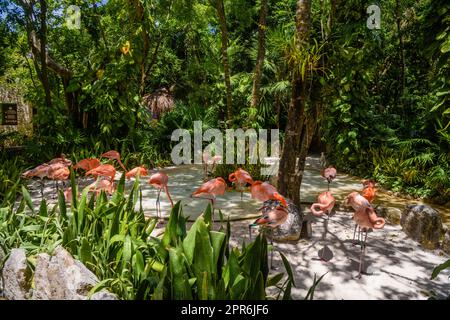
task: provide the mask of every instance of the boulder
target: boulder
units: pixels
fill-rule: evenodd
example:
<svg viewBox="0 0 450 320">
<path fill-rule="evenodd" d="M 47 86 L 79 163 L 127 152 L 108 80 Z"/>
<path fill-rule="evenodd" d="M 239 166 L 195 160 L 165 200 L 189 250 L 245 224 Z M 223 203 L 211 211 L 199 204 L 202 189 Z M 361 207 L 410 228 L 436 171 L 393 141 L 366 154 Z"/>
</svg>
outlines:
<svg viewBox="0 0 450 320">
<path fill-rule="evenodd" d="M 374 208 L 376 212 L 379 217 L 382 217 L 386 219 L 387 223 L 391 224 L 396 225 L 400 224 L 401 216 L 402 216 L 402 212 L 401 210 L 397 208 L 389 207 L 378 206 Z"/>
<path fill-rule="evenodd" d="M 443 251 L 448 254 L 450 254 L 450 232 L 448 229 L 443 239 L 441 246 L 442 251 Z"/>
<path fill-rule="evenodd" d="M 90 299 L 91 300 L 118 300 L 117 296 L 116 295 L 105 290 L 103 290 L 93 294 Z"/>
<path fill-rule="evenodd" d="M 405 209 L 402 213 L 400 223 L 405 233 L 410 237 L 421 244 L 425 249 L 435 249 L 439 247 L 440 238 L 444 234 L 444 230 L 441 218 L 438 211 L 427 205 L 407 205 Z"/>
<path fill-rule="evenodd" d="M 35 288 L 33 294 L 32 299 L 37 300 L 85 300 L 89 292 L 99 281 L 97 277 L 79 261 L 74 259 L 63 247 L 58 246 L 51 257 L 45 253 L 42 253 L 37 256 L 34 278 Z"/>
<path fill-rule="evenodd" d="M 295 205 L 289 200 L 287 200 L 288 207 L 288 211 L 289 215 L 285 223 L 276 228 L 273 232 L 268 234 L 269 238 L 273 236 L 273 241 L 280 242 L 298 241 L 301 235 L 303 222 L 303 215 Z M 280 204 L 277 200 L 269 200 L 264 203 L 264 207 L 262 211 L 263 216 L 267 212 L 273 209 Z"/>
<path fill-rule="evenodd" d="M 12 249 L 9 257 L 6 261 L 3 268 L 2 272 L 3 280 L 3 293 L 5 298 L 9 300 L 24 300 L 28 298 L 28 292 L 30 287 L 29 282 L 29 273 L 27 267 L 27 261 L 26 254 L 24 249 Z"/>
</svg>

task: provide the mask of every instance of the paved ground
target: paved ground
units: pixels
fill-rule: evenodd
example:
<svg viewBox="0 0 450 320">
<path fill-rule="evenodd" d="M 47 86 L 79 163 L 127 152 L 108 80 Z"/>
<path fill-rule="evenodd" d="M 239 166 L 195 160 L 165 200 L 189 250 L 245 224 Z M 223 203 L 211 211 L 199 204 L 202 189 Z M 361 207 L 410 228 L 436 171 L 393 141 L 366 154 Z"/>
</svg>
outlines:
<svg viewBox="0 0 450 320">
<path fill-rule="evenodd" d="M 295 273 L 297 287 L 292 290 L 294 298 L 299 299 L 303 298 L 312 282 L 314 274 L 321 275 L 328 272 L 315 292 L 315 299 L 426 299 L 432 290 L 441 296 L 450 293 L 450 271 L 446 271 L 433 281 L 429 280 L 433 268 L 447 259 L 441 252 L 424 250 L 415 242 L 407 238 L 399 226 L 386 225 L 383 230 L 377 230 L 369 234 L 366 259 L 367 272 L 371 275 L 365 275 L 360 279 L 353 278 L 357 274 L 360 248 L 352 245 L 353 225 L 350 212 L 339 210 L 329 223 L 326 240 L 322 240 L 323 230 L 323 220 L 317 219 L 313 226 L 313 236 L 310 241 L 302 240 L 295 244 L 276 244 L 275 248 L 282 251 L 290 261 Z M 175 202 L 181 199 L 185 215 L 194 220 L 207 206 L 208 200 L 193 199 L 188 196 L 202 183 L 202 168 L 198 166 L 181 166 L 162 169 L 169 175 L 169 189 Z M 237 245 L 248 239 L 248 224 L 257 216 L 256 211 L 261 204 L 251 199 L 249 193 L 244 193 L 243 201 L 240 200 L 240 192 L 229 191 L 217 199 L 216 208 L 222 210 L 226 219 L 232 220 L 232 244 Z M 327 187 L 327 183 L 318 173 L 318 158 L 308 158 L 301 191 L 303 201 L 314 201 L 317 195 Z M 350 192 L 361 189 L 360 179 L 346 175 L 340 174 L 330 187 L 338 203 Z M 143 204 L 146 214 L 150 216 L 155 215 L 156 190 L 146 183 L 147 179 L 143 179 L 141 183 L 144 200 Z M 33 181 L 29 186 L 36 205 L 40 202 L 39 182 Z M 47 182 L 44 196 L 55 204 L 55 191 L 52 182 Z M 163 213 L 168 217 L 170 206 L 166 195 L 161 195 L 161 206 Z M 326 257 L 331 258 L 330 262 L 324 263 L 318 259 L 318 252 L 327 245 Z M 380 193 L 377 202 L 389 207 L 391 199 L 385 194 Z M 273 272 L 284 271 L 279 255 L 275 254 L 275 265 L 279 268 Z M 407 203 L 415 202 L 396 198 L 395 206 L 402 208 Z M 91 183 L 92 179 L 81 178 L 79 182 L 81 187 Z M 134 181 L 128 181 L 126 185 L 130 189 Z M 302 208 L 307 215 L 308 208 Z M 121 178 L 118 172 L 116 180 Z M 162 233 L 163 229 L 155 232 Z"/>
</svg>

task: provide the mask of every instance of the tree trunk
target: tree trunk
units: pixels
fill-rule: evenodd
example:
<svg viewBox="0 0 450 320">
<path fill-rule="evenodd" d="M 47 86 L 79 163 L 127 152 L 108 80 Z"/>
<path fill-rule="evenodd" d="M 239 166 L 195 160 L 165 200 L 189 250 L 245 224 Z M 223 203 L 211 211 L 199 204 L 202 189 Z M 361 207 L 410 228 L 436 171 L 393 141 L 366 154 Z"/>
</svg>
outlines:
<svg viewBox="0 0 450 320">
<path fill-rule="evenodd" d="M 33 9 L 34 1 L 28 0 L 17 0 L 24 10 L 27 34 L 30 48 L 33 54 L 33 61 L 38 75 L 45 90 L 50 88 L 47 75 L 43 76 L 43 72 L 50 70 L 59 75 L 62 79 L 68 111 L 75 125 L 78 127 L 82 127 L 77 97 L 80 91 L 72 92 L 67 92 L 66 90 L 73 75 L 71 70 L 59 64 L 55 61 L 46 53 L 45 48 L 46 37 L 40 39 L 37 38 L 36 32 L 35 21 L 33 17 Z M 42 21 L 42 11 L 40 21 L 45 23 L 41 27 L 41 38 L 42 36 L 42 32 L 46 33 L 45 15 Z M 41 7 L 44 3 L 44 12 L 46 15 L 46 9 L 47 9 L 45 0 L 41 0 Z M 49 100 L 46 96 L 46 104 L 51 103 L 51 95 Z M 40 56 L 41 66 L 39 67 L 37 60 Z"/>
<path fill-rule="evenodd" d="M 227 117 L 227 120 L 231 123 L 233 119 L 232 98 L 232 91 L 230 77 L 230 70 L 227 51 L 228 47 L 228 34 L 225 15 L 223 0 L 216 0 L 216 7 L 218 15 L 220 28 L 221 32 L 221 47 L 225 82 L 226 92 Z"/>
<path fill-rule="evenodd" d="M 399 75 L 400 93 L 399 97 L 403 96 L 405 88 L 406 83 L 405 82 L 405 66 L 404 49 L 403 38 L 401 30 L 401 12 L 399 0 L 396 0 L 396 18 L 397 32 L 399 40 L 399 49 L 400 71 Z"/>
<path fill-rule="evenodd" d="M 51 108 L 52 104 L 51 95 L 50 85 L 48 75 L 46 61 L 46 54 L 47 56 L 45 45 L 46 47 L 46 37 L 47 29 L 46 20 L 47 8 L 47 4 L 45 0 L 40 0 L 40 4 L 41 8 L 40 13 L 40 50 L 41 72 L 41 81 L 44 89 L 45 95 L 45 101 L 47 108 Z"/>
<path fill-rule="evenodd" d="M 258 50 L 256 63 L 254 73 L 252 92 L 251 107 L 256 109 L 259 103 L 260 95 L 260 87 L 263 69 L 265 54 L 265 41 L 266 19 L 268 11 L 268 0 L 261 0 L 261 5 L 259 21 L 258 28 Z"/>
<path fill-rule="evenodd" d="M 307 141 L 309 128 L 308 121 L 306 123 L 306 128 L 304 128 L 305 122 L 306 87 L 301 75 L 293 71 L 291 101 L 288 112 L 288 117 L 285 134 L 285 139 L 282 153 L 280 161 L 278 177 L 279 192 L 287 197 L 292 199 L 295 205 L 300 206 L 300 193 L 301 173 L 297 167 L 297 156 L 303 155 L 306 158 L 304 147 Z M 308 44 L 309 32 L 311 21 L 310 22 L 311 0 L 298 0 L 296 12 L 296 42 L 299 49 L 304 49 Z M 302 131 L 305 131 L 304 135 L 306 134 L 306 138 L 302 137 Z M 300 163 L 305 159 L 299 159 Z"/>
</svg>

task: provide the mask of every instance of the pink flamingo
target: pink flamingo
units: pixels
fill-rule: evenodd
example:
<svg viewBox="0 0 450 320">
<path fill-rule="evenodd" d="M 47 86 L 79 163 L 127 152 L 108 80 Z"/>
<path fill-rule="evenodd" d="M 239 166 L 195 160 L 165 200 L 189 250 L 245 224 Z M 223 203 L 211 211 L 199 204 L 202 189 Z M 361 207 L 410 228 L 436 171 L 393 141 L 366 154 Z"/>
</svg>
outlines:
<svg viewBox="0 0 450 320">
<path fill-rule="evenodd" d="M 142 166 L 138 166 L 140 167 L 136 167 L 127 172 L 125 176 L 126 176 L 127 180 L 128 180 L 133 177 L 140 176 L 148 176 L 148 172 L 146 168 Z"/>
<path fill-rule="evenodd" d="M 327 180 L 328 184 L 328 191 L 329 189 L 330 184 L 336 177 L 337 173 L 336 169 L 332 166 L 329 166 L 329 167 L 322 169 L 320 173 L 321 173 L 322 177 L 323 177 Z"/>
<path fill-rule="evenodd" d="M 261 217 L 257 219 L 251 224 L 250 223 L 249 228 L 250 240 L 251 238 L 251 228 L 257 226 L 261 226 L 269 228 L 271 231 L 271 237 L 270 235 L 272 249 L 271 252 L 271 259 L 270 266 L 273 270 L 273 230 L 284 223 L 288 217 L 288 212 L 286 208 L 281 206 L 277 206 L 277 207 L 267 212 Z"/>
<path fill-rule="evenodd" d="M 100 160 L 96 158 L 86 158 L 88 159 L 83 159 L 81 160 L 73 166 L 73 170 L 82 169 L 86 171 L 89 171 L 98 167 L 99 165 L 100 167 Z"/>
<path fill-rule="evenodd" d="M 158 193 L 156 203 L 157 216 L 159 219 L 162 218 L 160 206 L 160 194 L 162 190 L 164 190 L 171 204 L 172 209 L 174 205 L 168 189 L 168 175 L 163 172 L 158 172 L 151 175 L 149 180 L 148 183 L 155 187 L 158 191 Z"/>
<path fill-rule="evenodd" d="M 264 202 L 268 200 L 276 200 L 280 202 L 284 207 L 287 207 L 287 203 L 285 199 L 282 195 L 278 193 L 275 187 L 268 183 L 267 182 L 255 181 L 251 186 L 251 197 L 260 201 Z"/>
<path fill-rule="evenodd" d="M 94 176 L 94 178 L 97 178 L 99 176 L 106 177 L 110 178 L 110 181 L 113 182 L 115 177 L 116 172 L 115 168 L 112 165 L 106 164 L 102 165 L 101 165 L 93 169 L 86 172 L 85 176 L 89 176 L 90 175 Z"/>
<path fill-rule="evenodd" d="M 48 171 L 50 167 L 51 166 L 45 163 L 26 171 L 20 176 L 23 178 L 32 178 L 36 177 L 40 179 L 41 183 L 41 197 L 43 200 L 43 192 L 45 184 L 44 180 L 43 179 L 48 176 Z"/>
<path fill-rule="evenodd" d="M 216 195 L 224 195 L 227 185 L 225 181 L 222 177 L 217 177 L 219 178 L 212 179 L 202 184 L 195 192 L 191 194 L 191 198 L 192 197 L 207 199 L 211 201 L 212 209 L 213 221 L 214 223 L 214 206 L 216 199 Z"/>
<path fill-rule="evenodd" d="M 241 168 L 239 168 L 234 172 L 229 175 L 228 180 L 233 183 L 235 184 L 237 190 L 240 191 L 241 195 L 241 202 L 242 200 L 243 194 L 243 190 L 245 186 L 247 183 L 251 185 L 253 184 L 253 180 L 249 173 Z"/>
<path fill-rule="evenodd" d="M 318 202 L 311 205 L 310 209 L 314 216 L 320 217 L 327 216 L 324 219 L 324 228 L 323 239 L 324 241 L 328 232 L 328 223 L 330 215 L 335 204 L 335 199 L 332 195 L 330 191 L 326 191 L 321 193 L 318 197 Z M 321 260 L 324 261 L 326 260 L 323 257 L 324 249 L 321 255 L 319 254 Z M 319 208 L 319 210 L 316 209 Z"/>
<path fill-rule="evenodd" d="M 110 160 L 116 160 L 124 171 L 127 172 L 127 170 L 121 161 L 121 157 L 119 152 L 114 150 L 109 150 L 111 151 L 106 152 L 101 155 L 101 158 L 107 158 Z"/>
<path fill-rule="evenodd" d="M 374 210 L 369 201 L 356 192 L 351 192 L 346 198 L 344 203 L 349 204 L 356 210 L 353 219 L 357 226 L 361 228 L 362 232 L 365 232 L 365 238 L 361 247 L 359 270 L 357 278 L 361 278 L 364 263 L 363 259 L 365 255 L 367 239 L 369 229 L 380 229 L 384 228 L 385 224 L 385 219 L 377 216 Z"/>
</svg>

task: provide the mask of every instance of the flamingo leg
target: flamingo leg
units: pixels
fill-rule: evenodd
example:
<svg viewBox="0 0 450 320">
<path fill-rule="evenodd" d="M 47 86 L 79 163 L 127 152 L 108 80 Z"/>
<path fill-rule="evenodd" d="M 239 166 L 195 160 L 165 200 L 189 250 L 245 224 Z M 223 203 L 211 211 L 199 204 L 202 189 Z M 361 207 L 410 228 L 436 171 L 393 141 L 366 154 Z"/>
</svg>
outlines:
<svg viewBox="0 0 450 320">
<path fill-rule="evenodd" d="M 41 179 L 41 201 L 43 198 L 43 194 L 45 183 L 43 179 Z"/>
<path fill-rule="evenodd" d="M 357 277 L 357 278 L 361 278 L 362 275 L 364 262 L 363 261 L 365 253 L 366 244 L 368 231 L 366 229 L 365 234 L 365 238 L 363 244 L 361 245 L 360 262 L 359 267 L 359 271 Z"/>
<path fill-rule="evenodd" d="M 271 237 L 270 241 L 271 245 L 271 252 L 270 265 L 270 269 L 274 270 L 273 263 L 273 253 L 274 249 L 273 242 L 273 229 L 271 229 Z"/>
<path fill-rule="evenodd" d="M 363 243 L 363 232 L 361 228 L 362 227 L 358 227 L 358 241 L 360 244 L 362 249 Z"/>
<path fill-rule="evenodd" d="M 251 231 L 252 226 L 253 225 L 249 224 L 249 236 L 250 242 L 252 240 L 252 236 Z"/>
<path fill-rule="evenodd" d="M 160 213 L 160 197 L 161 189 L 158 189 L 158 192 L 156 202 L 156 207 L 158 221 L 161 218 Z"/>
<path fill-rule="evenodd" d="M 352 244 L 354 246 L 356 245 L 355 236 L 356 238 L 356 233 L 358 226 L 356 223 L 355 225 L 353 237 Z M 359 231 L 358 233 L 358 242 L 359 240 Z"/>
</svg>

